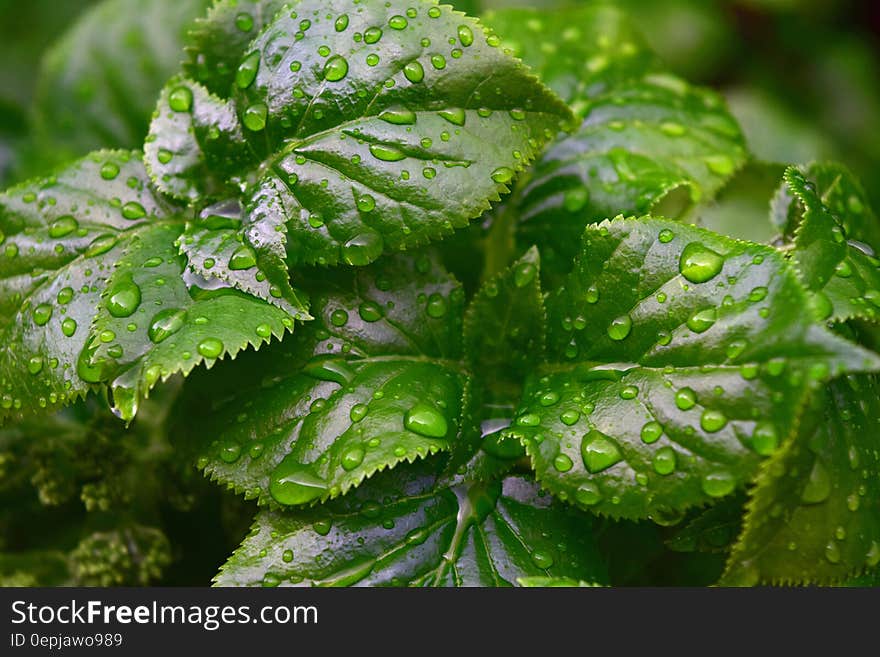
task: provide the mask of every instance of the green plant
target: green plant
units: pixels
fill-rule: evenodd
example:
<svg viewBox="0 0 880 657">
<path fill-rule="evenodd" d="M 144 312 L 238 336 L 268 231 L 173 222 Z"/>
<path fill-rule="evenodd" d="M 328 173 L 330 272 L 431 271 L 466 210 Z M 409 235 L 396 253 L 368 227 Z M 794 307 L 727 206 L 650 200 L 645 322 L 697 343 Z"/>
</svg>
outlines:
<svg viewBox="0 0 880 657">
<path fill-rule="evenodd" d="M 25 485 L 37 486 L 44 507 L 79 497 L 88 511 L 57 529 L 51 549 L 0 554 L 0 574 L 13 583 L 144 584 L 161 577 L 175 558 L 174 523 L 197 517 L 243 535 L 239 505 L 192 481 L 192 465 L 258 508 L 251 532 L 215 577 L 218 585 L 351 584 L 487 585 L 849 583 L 876 581 L 880 561 L 879 320 L 880 316 L 880 227 L 862 188 L 845 167 L 829 162 L 784 168 L 755 162 L 721 96 L 667 72 L 618 10 L 597 4 L 554 13 L 515 8 L 486 13 L 481 22 L 426 0 L 219 1 L 188 31 L 185 62 L 161 91 L 142 152 L 101 149 L 0 196 L 0 328 L 7 348 L 0 356 L 0 490 L 9 537 L 32 529 L 11 505 Z M 138 113 L 103 116 L 118 145 L 139 125 Z M 96 134 L 65 125 L 72 146 Z M 150 88 L 153 71 L 130 88 Z"/>
</svg>

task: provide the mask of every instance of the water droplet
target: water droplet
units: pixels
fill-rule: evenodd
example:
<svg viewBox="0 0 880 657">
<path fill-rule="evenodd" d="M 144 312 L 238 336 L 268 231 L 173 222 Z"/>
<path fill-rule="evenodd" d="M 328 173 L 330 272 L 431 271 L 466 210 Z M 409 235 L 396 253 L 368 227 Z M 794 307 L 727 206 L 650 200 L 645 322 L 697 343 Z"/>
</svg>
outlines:
<svg viewBox="0 0 880 657">
<path fill-rule="evenodd" d="M 777 431 L 771 423 L 767 422 L 759 422 L 755 427 L 752 437 L 752 448 L 759 454 L 763 456 L 768 456 L 774 452 L 779 444 Z"/>
<path fill-rule="evenodd" d="M 579 486 L 575 493 L 575 500 L 580 504 L 586 506 L 594 506 L 600 502 L 602 498 L 599 488 L 592 481 Z"/>
<path fill-rule="evenodd" d="M 607 329 L 607 333 L 610 339 L 617 341 L 621 341 L 628 337 L 632 328 L 632 318 L 628 315 L 623 315 L 613 320 Z"/>
<path fill-rule="evenodd" d="M 327 491 L 326 482 L 318 476 L 306 470 L 302 465 L 287 455 L 271 473 L 269 488 L 270 493 L 275 501 L 282 505 L 298 505 L 308 503 L 324 495 Z M 322 535 L 326 535 L 330 528 L 330 523 L 325 521 L 326 523 L 324 532 L 319 531 L 318 522 L 314 523 L 315 531 Z"/>
<path fill-rule="evenodd" d="M 141 304 L 141 291 L 137 284 L 129 277 L 118 282 L 107 292 L 106 303 L 107 309 L 112 316 L 119 318 L 123 318 L 131 316 Z"/>
<path fill-rule="evenodd" d="M 330 321 L 333 326 L 340 327 L 345 326 L 349 320 L 349 316 L 347 312 L 343 309 L 336 309 L 331 312 L 330 317 Z"/>
<path fill-rule="evenodd" d="M 142 204 L 135 201 L 126 202 L 122 207 L 122 216 L 126 219 L 133 220 L 142 218 L 146 216 L 146 211 Z"/>
<path fill-rule="evenodd" d="M 409 430 L 422 436 L 436 438 L 442 438 L 446 436 L 448 429 L 447 419 L 435 409 L 425 404 L 418 404 L 406 412 L 404 419 L 404 426 Z"/>
<path fill-rule="evenodd" d="M 437 319 L 444 317 L 447 312 L 447 303 L 444 297 L 438 293 L 432 293 L 429 298 L 426 309 L 427 314 L 431 317 Z"/>
<path fill-rule="evenodd" d="M 335 55 L 330 57 L 325 64 L 323 75 L 324 79 L 331 82 L 339 81 L 346 77 L 349 69 L 347 60 L 343 57 L 339 55 Z"/>
<path fill-rule="evenodd" d="M 441 54 L 433 54 L 430 59 L 433 67 L 438 70 L 442 70 L 445 69 L 447 63 L 445 57 Z"/>
<path fill-rule="evenodd" d="M 33 311 L 33 316 L 35 324 L 42 327 L 48 323 L 53 313 L 53 307 L 48 304 L 44 303 L 36 306 Z"/>
<path fill-rule="evenodd" d="M 288 563 L 292 562 L 294 557 L 293 552 L 292 550 L 288 549 L 283 552 L 282 557 L 283 562 Z"/>
<path fill-rule="evenodd" d="M 686 387 L 677 391 L 675 395 L 675 401 L 676 405 L 679 409 L 684 411 L 689 410 L 695 406 L 697 401 L 696 393 L 690 388 Z"/>
<path fill-rule="evenodd" d="M 754 303 L 759 302 L 766 298 L 768 292 L 768 288 L 760 286 L 751 290 L 748 297 L 749 301 Z"/>
<path fill-rule="evenodd" d="M 206 338 L 200 342 L 197 348 L 199 354 L 206 358 L 216 358 L 220 356 L 224 350 L 224 346 L 222 341 L 216 338 Z"/>
<path fill-rule="evenodd" d="M 567 454 L 561 453 L 554 458 L 553 465 L 555 469 L 559 472 L 566 472 L 570 470 L 573 466 L 573 461 Z"/>
<path fill-rule="evenodd" d="M 459 40 L 462 46 L 469 47 L 473 42 L 473 33 L 470 27 L 466 25 L 459 25 L 457 32 Z"/>
<path fill-rule="evenodd" d="M 689 244 L 683 249 L 679 264 L 679 271 L 687 280 L 693 283 L 704 283 L 715 277 L 722 269 L 724 262 L 723 256 L 696 241 Z"/>
<path fill-rule="evenodd" d="M 184 310 L 178 309 L 164 309 L 156 314 L 151 321 L 148 331 L 148 335 L 151 341 L 155 343 L 160 343 L 181 329 L 185 322 L 186 314 Z"/>
<path fill-rule="evenodd" d="M 588 471 L 593 474 L 600 472 L 619 462 L 622 458 L 619 448 L 611 438 L 597 430 L 593 429 L 583 437 L 581 445 L 581 452 L 584 463 Z"/>
<path fill-rule="evenodd" d="M 334 27 L 336 32 L 342 32 L 346 30 L 349 24 L 349 18 L 347 14 L 340 14 L 336 19 L 334 23 Z"/>
<path fill-rule="evenodd" d="M 68 215 L 61 217 L 56 220 L 49 226 L 48 233 L 50 237 L 56 239 L 64 237 L 76 230 L 80 226 L 74 217 Z"/>
<path fill-rule="evenodd" d="M 658 422 L 654 421 L 650 421 L 644 425 L 641 430 L 641 440 L 647 444 L 651 444 L 657 441 L 662 435 L 664 430 L 662 425 Z"/>
<path fill-rule="evenodd" d="M 587 303 L 592 304 L 597 303 L 600 297 L 600 293 L 595 285 L 589 287 L 585 294 L 584 299 Z"/>
<path fill-rule="evenodd" d="M 705 494 L 716 499 L 732 493 L 736 486 L 736 482 L 733 476 L 729 473 L 725 471 L 717 471 L 706 475 L 702 478 L 702 489 Z"/>
<path fill-rule="evenodd" d="M 228 265 L 231 270 L 246 270 L 256 266 L 256 255 L 253 249 L 247 245 L 240 245 L 231 256 Z"/>
<path fill-rule="evenodd" d="M 580 412 L 573 410 L 567 410 L 561 414 L 560 418 L 563 423 L 568 426 L 572 426 L 577 423 L 580 418 Z"/>
<path fill-rule="evenodd" d="M 232 441 L 227 441 L 220 448 L 220 459 L 227 463 L 234 463 L 239 459 L 241 452 L 241 447 L 239 443 Z"/>
<path fill-rule="evenodd" d="M 27 366 L 28 369 L 31 374 L 34 375 L 38 374 L 43 368 L 43 359 L 38 356 L 34 356 L 29 359 Z"/>
<path fill-rule="evenodd" d="M 103 179 L 108 180 L 113 180 L 118 176 L 119 172 L 119 166 L 114 162 L 108 161 L 103 164 L 100 170 L 100 174 Z"/>
<path fill-rule="evenodd" d="M 235 80 L 237 86 L 241 89 L 248 88 L 253 82 L 258 72 L 260 64 L 260 51 L 254 51 L 245 57 L 240 64 L 237 70 Z"/>
<path fill-rule="evenodd" d="M 852 276 L 852 267 L 846 259 L 838 263 L 835 269 L 835 275 L 842 278 L 848 278 Z"/>
<path fill-rule="evenodd" d="M 674 238 L 674 234 L 672 230 L 668 229 L 663 229 L 659 232 L 658 239 L 660 242 L 665 244 L 671 242 Z"/>
<path fill-rule="evenodd" d="M 362 320 L 369 322 L 374 322 L 380 320 L 383 316 L 381 307 L 376 303 L 367 301 L 359 305 L 359 314 Z"/>
<path fill-rule="evenodd" d="M 547 552 L 540 550 L 535 550 L 531 555 L 531 560 L 536 567 L 545 570 L 553 566 L 554 560 L 552 556 Z"/>
<path fill-rule="evenodd" d="M 491 179 L 495 182 L 501 184 L 505 184 L 511 182 L 515 176 L 515 171 L 509 167 L 503 166 L 495 169 L 490 175 Z"/>
<path fill-rule="evenodd" d="M 406 64 L 403 69 L 404 76 L 412 83 L 420 83 L 424 78 L 424 69 L 420 62 L 413 60 Z"/>
<path fill-rule="evenodd" d="M 72 318 L 68 317 L 63 320 L 61 324 L 61 329 L 63 334 L 67 337 L 72 337 L 75 333 L 77 329 L 77 322 Z"/>
<path fill-rule="evenodd" d="M 550 391 L 545 393 L 539 398 L 539 402 L 542 406 L 546 407 L 555 405 L 559 400 L 559 396 L 555 391 Z"/>
<path fill-rule="evenodd" d="M 356 205 L 359 211 L 365 213 L 372 212 L 375 208 L 376 205 L 375 200 L 371 195 L 365 194 L 357 197 Z"/>
<path fill-rule="evenodd" d="M 254 24 L 253 17 L 247 13 L 241 12 L 236 15 L 235 22 L 236 26 L 240 31 L 244 32 L 248 32 L 252 29 Z"/>
<path fill-rule="evenodd" d="M 373 261 L 381 255 L 384 249 L 384 241 L 380 234 L 374 231 L 369 232 L 364 232 L 354 236 L 343 247 L 343 258 L 347 264 L 355 266 L 361 266 L 366 265 Z"/>
<path fill-rule="evenodd" d="M 621 389 L 619 393 L 620 398 L 625 400 L 629 400 L 633 399 L 637 397 L 639 391 L 637 387 L 633 385 L 628 385 Z"/>
<path fill-rule="evenodd" d="M 369 148 L 372 155 L 378 159 L 384 161 L 393 162 L 402 160 L 406 158 L 406 154 L 398 148 L 391 145 L 379 143 L 373 143 Z"/>
<path fill-rule="evenodd" d="M 368 412 L 368 407 L 364 404 L 359 403 L 352 406 L 349 413 L 349 416 L 352 422 L 357 423 L 364 419 Z"/>
<path fill-rule="evenodd" d="M 521 263 L 514 269 L 514 283 L 517 288 L 523 288 L 533 281 L 537 272 L 537 268 L 531 263 Z"/>
<path fill-rule="evenodd" d="M 821 461 L 816 460 L 810 473 L 806 485 L 803 490 L 801 496 L 801 500 L 807 504 L 817 504 L 825 501 L 830 496 L 831 490 L 831 479 L 827 470 Z"/>
<path fill-rule="evenodd" d="M 728 421 L 726 417 L 721 411 L 714 409 L 707 409 L 702 412 L 700 423 L 703 430 L 709 433 L 714 433 L 719 431 L 725 427 Z"/>
<path fill-rule="evenodd" d="M 466 121 L 466 114 L 464 109 L 460 108 L 451 108 L 438 111 L 438 115 L 453 125 L 464 126 Z"/>
<path fill-rule="evenodd" d="M 193 96 L 191 89 L 185 86 L 177 86 L 170 92 L 168 102 L 171 109 L 176 112 L 187 112 L 192 108 Z"/>
<path fill-rule="evenodd" d="M 402 30 L 406 28 L 409 22 L 404 17 L 399 15 L 395 15 L 390 18 L 388 22 L 389 26 L 393 29 L 398 30 Z"/>
<path fill-rule="evenodd" d="M 825 552 L 825 556 L 828 561 L 833 564 L 839 563 L 841 559 L 841 555 L 839 547 L 837 543 L 833 539 L 826 545 Z"/>
<path fill-rule="evenodd" d="M 379 41 L 383 34 L 381 28 L 377 27 L 370 27 L 365 30 L 363 38 L 366 44 L 373 44 Z"/>
<path fill-rule="evenodd" d="M 341 462 L 343 469 L 347 471 L 350 471 L 358 467 L 363 461 L 365 454 L 365 450 L 361 447 L 355 447 L 345 452 L 343 456 Z"/>
<path fill-rule="evenodd" d="M 657 450 L 652 460 L 652 465 L 655 472 L 662 476 L 666 476 L 674 472 L 676 468 L 676 453 L 672 447 L 666 446 Z"/>
<path fill-rule="evenodd" d="M 266 103 L 259 102 L 252 105 L 246 108 L 243 114 L 242 119 L 243 124 L 250 130 L 255 132 L 263 130 L 266 125 L 268 110 Z"/>
<path fill-rule="evenodd" d="M 396 125 L 412 125 L 416 123 L 416 114 L 411 110 L 401 107 L 394 107 L 382 111 L 379 115 L 380 119 L 388 123 Z"/>
<path fill-rule="evenodd" d="M 872 541 L 870 548 L 866 555 L 866 564 L 869 568 L 873 568 L 880 564 L 880 544 L 876 541 Z"/>
</svg>

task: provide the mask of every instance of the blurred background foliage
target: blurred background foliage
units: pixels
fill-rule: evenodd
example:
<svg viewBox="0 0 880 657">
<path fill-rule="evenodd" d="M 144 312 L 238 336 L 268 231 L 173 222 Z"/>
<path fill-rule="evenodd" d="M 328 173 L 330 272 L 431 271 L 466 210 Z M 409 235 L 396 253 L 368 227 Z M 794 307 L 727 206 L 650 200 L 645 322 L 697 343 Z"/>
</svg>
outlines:
<svg viewBox="0 0 880 657">
<path fill-rule="evenodd" d="M 880 3 L 863 0 L 606 0 L 625 9 L 666 63 L 684 78 L 722 90 L 744 128 L 753 152 L 762 160 L 792 164 L 828 157 L 845 162 L 860 176 L 876 204 L 880 199 L 880 112 Z M 135 75 L 142 83 L 128 89 L 133 125 L 109 130 L 99 144 L 93 127 L 85 126 L 79 135 L 58 114 L 76 115 L 79 108 L 89 115 L 92 98 L 82 89 L 58 90 L 69 83 L 70 69 L 91 60 L 98 67 L 109 50 L 99 43 L 116 40 L 147 61 L 131 60 L 132 67 L 144 66 L 159 53 L 174 51 L 166 47 L 181 38 L 191 14 L 200 13 L 207 0 L 169 3 L 115 0 L 32 0 L 28 3 L 0 0 L 0 183 L 4 186 L 35 174 L 87 150 L 102 146 L 137 147 L 137 127 L 145 129 L 155 93 L 166 74 L 175 68 L 174 60 L 152 61 L 152 70 Z M 147 36 L 116 29 L 100 5 L 115 4 L 133 11 L 155 4 L 174 7 L 142 18 L 138 26 Z M 549 12 L 570 3 L 563 0 L 456 0 L 451 3 L 472 15 L 498 7 L 521 5 L 539 6 Z M 90 21 L 105 30 L 101 40 L 92 41 L 94 52 L 83 53 L 65 46 L 65 31 L 81 30 Z M 149 35 L 152 20 L 163 19 L 163 29 Z M 162 39 L 161 47 L 148 47 Z"/>
<path fill-rule="evenodd" d="M 84 402 L 58 414 L 0 430 L 0 584 L 205 584 L 244 534 L 252 510 L 175 458 L 163 430 L 163 399 L 156 399 L 155 413 L 142 413 L 129 432 L 93 404 Z M 605 0 L 626 10 L 664 61 L 681 77 L 722 90 L 742 125 L 756 159 L 719 198 L 710 225 L 735 235 L 744 216 L 766 212 L 742 206 L 758 198 L 763 205 L 772 188 L 749 196 L 736 187 L 762 186 L 782 171 L 770 163 L 800 163 L 829 158 L 844 162 L 860 176 L 875 205 L 880 204 L 880 3 L 866 0 Z M 6 187 L 99 147 L 140 148 L 160 85 L 176 70 L 187 24 L 210 3 L 205 0 L 0 0 L 0 187 Z M 656 573 L 665 573 L 677 583 L 711 583 L 724 561 L 709 549 L 696 573 L 687 571 L 695 561 L 680 558 L 703 539 L 696 534 L 639 523 L 610 523 L 601 539 L 624 555 L 626 546 L 652 546 L 650 557 L 612 565 L 617 583 L 653 584 Z M 456 0 L 451 4 L 471 14 L 517 4 L 542 7 L 549 13 L 566 4 L 557 0 Z M 723 546 L 737 532 L 733 522 L 724 535 L 709 537 Z M 730 517 L 739 518 L 740 499 Z"/>
</svg>

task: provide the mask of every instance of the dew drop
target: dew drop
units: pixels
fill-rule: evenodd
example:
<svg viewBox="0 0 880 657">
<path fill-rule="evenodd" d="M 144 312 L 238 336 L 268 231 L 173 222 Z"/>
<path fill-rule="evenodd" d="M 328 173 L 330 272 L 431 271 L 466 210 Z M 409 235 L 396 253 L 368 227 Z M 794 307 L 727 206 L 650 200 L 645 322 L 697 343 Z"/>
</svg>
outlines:
<svg viewBox="0 0 880 657">
<path fill-rule="evenodd" d="M 49 226 L 48 233 L 50 237 L 56 239 L 64 237 L 76 230 L 80 226 L 74 217 L 68 215 L 61 217 L 56 220 Z"/>
<path fill-rule="evenodd" d="M 566 472 L 572 469 L 573 465 L 572 459 L 568 455 L 561 453 L 554 458 L 553 465 L 555 469 L 559 472 Z"/>
<path fill-rule="evenodd" d="M 401 107 L 394 107 L 382 111 L 379 115 L 379 119 L 391 124 L 398 125 L 411 125 L 416 123 L 416 115 L 412 110 Z"/>
<path fill-rule="evenodd" d="M 652 465 L 655 472 L 662 476 L 666 476 L 674 472 L 676 468 L 676 453 L 672 447 L 666 446 L 657 450 L 652 460 Z"/>
<path fill-rule="evenodd" d="M 731 493 L 735 488 L 736 482 L 733 476 L 729 473 L 725 471 L 717 471 L 706 475 L 702 478 L 702 489 L 705 494 L 711 497 L 716 498 L 723 497 Z"/>
<path fill-rule="evenodd" d="M 184 310 L 178 309 L 165 309 L 156 313 L 150 323 L 148 330 L 148 336 L 151 341 L 157 344 L 163 341 L 183 327 L 186 315 Z"/>
<path fill-rule="evenodd" d="M 353 266 L 361 266 L 366 265 L 373 261 L 381 255 L 384 249 L 384 241 L 379 233 L 372 231 L 358 234 L 353 237 L 343 246 L 342 251 L 343 258 L 346 263 Z"/>
<path fill-rule="evenodd" d="M 691 388 L 686 387 L 677 391 L 675 395 L 675 401 L 676 405 L 679 409 L 684 411 L 689 410 L 695 406 L 697 401 L 696 394 Z"/>
<path fill-rule="evenodd" d="M 216 338 L 206 338 L 199 343 L 197 349 L 200 355 L 206 358 L 217 358 L 222 354 L 224 347 L 223 342 Z"/>
<path fill-rule="evenodd" d="M 719 431 L 725 427 L 728 421 L 726 417 L 721 411 L 714 409 L 707 409 L 702 412 L 700 423 L 702 429 L 708 433 L 714 433 Z"/>
<path fill-rule="evenodd" d="M 250 130 L 255 132 L 263 130 L 266 125 L 268 110 L 266 103 L 258 102 L 246 108 L 243 114 L 242 119 L 243 124 Z"/>
<path fill-rule="evenodd" d="M 597 430 L 593 429 L 584 436 L 581 443 L 581 454 L 585 465 L 588 471 L 593 474 L 603 471 L 619 462 L 622 458 L 619 448 L 611 438 Z"/>
<path fill-rule="evenodd" d="M 579 486 L 575 493 L 575 499 L 579 504 L 590 507 L 590 506 L 594 506 L 600 502 L 602 498 L 601 492 L 597 486 L 591 482 Z"/>
<path fill-rule="evenodd" d="M 414 60 L 407 63 L 403 68 L 403 72 L 406 79 L 412 83 L 420 83 L 424 78 L 424 69 L 420 62 Z"/>
<path fill-rule="evenodd" d="M 298 505 L 308 503 L 324 495 L 327 491 L 327 486 L 325 481 L 317 475 L 305 470 L 302 464 L 287 456 L 276 467 L 271 474 L 269 487 L 270 493 L 275 501 L 282 505 Z M 325 529 L 322 534 L 317 522 L 313 524 L 315 531 L 322 535 L 326 535 L 330 529 L 330 524 L 326 523 L 321 529 Z"/>
<path fill-rule="evenodd" d="M 250 269 L 256 266 L 256 255 L 253 249 L 247 245 L 242 245 L 233 252 L 230 258 L 228 265 L 230 270 L 238 271 Z"/>
<path fill-rule="evenodd" d="M 509 167 L 503 166 L 495 169 L 490 175 L 491 179 L 495 182 L 501 184 L 505 184 L 511 182 L 515 175 L 514 170 Z"/>
<path fill-rule="evenodd" d="M 468 47 L 472 44 L 474 39 L 472 30 L 469 26 L 465 25 L 459 25 L 457 32 L 459 40 L 462 46 Z"/>
<path fill-rule="evenodd" d="M 323 75 L 324 79 L 331 82 L 339 81 L 346 77 L 349 69 L 347 60 L 343 57 L 339 55 L 335 55 L 330 57 L 325 64 Z"/>
<path fill-rule="evenodd" d="M 341 464 L 344 470 L 350 471 L 358 467 L 363 461 L 365 455 L 365 451 L 363 447 L 355 447 L 345 452 L 345 453 L 342 457 Z"/>
<path fill-rule="evenodd" d="M 807 504 L 817 504 L 827 500 L 831 492 L 831 479 L 827 470 L 820 460 L 816 460 L 810 473 L 806 485 L 803 490 L 801 496 L 801 500 Z"/>
<path fill-rule="evenodd" d="M 460 126 L 464 126 L 466 121 L 466 114 L 464 109 L 460 108 L 450 108 L 448 109 L 440 110 L 438 113 L 439 116 L 454 125 Z"/>
<path fill-rule="evenodd" d="M 171 109 L 176 112 L 187 112 L 192 108 L 193 96 L 191 89 L 185 86 L 177 86 L 170 92 L 168 102 Z"/>
<path fill-rule="evenodd" d="M 405 428 L 413 432 L 422 436 L 436 438 L 442 438 L 446 436 L 448 429 L 447 421 L 445 417 L 432 407 L 425 404 L 418 404 L 406 412 L 404 419 L 404 424 Z"/>
<path fill-rule="evenodd" d="M 53 307 L 48 304 L 45 303 L 37 305 L 34 309 L 33 314 L 34 321 L 37 326 L 43 326 L 48 323 L 53 313 Z"/>
<path fill-rule="evenodd" d="M 720 254 L 697 242 L 689 243 L 683 250 L 679 264 L 679 271 L 687 280 L 693 283 L 703 283 L 710 280 L 720 273 L 724 263 L 724 259 Z"/>
<path fill-rule="evenodd" d="M 628 315 L 623 315 L 613 320 L 607 329 L 607 333 L 610 339 L 617 341 L 621 341 L 628 337 L 632 328 L 632 318 Z"/>
<path fill-rule="evenodd" d="M 260 51 L 254 51 L 245 57 L 242 61 L 237 70 L 235 80 L 237 86 L 241 89 L 246 89 L 252 84 L 258 72 L 260 64 Z"/>
<path fill-rule="evenodd" d="M 108 161 L 103 164 L 100 170 L 101 177 L 105 180 L 113 180 L 118 176 L 119 172 L 119 166 L 114 162 Z"/>
<path fill-rule="evenodd" d="M 650 421 L 644 425 L 641 430 L 641 440 L 646 444 L 651 444 L 656 442 L 662 435 L 664 430 L 662 425 L 658 422 L 654 421 Z"/>
<path fill-rule="evenodd" d="M 119 282 L 115 285 L 107 292 L 106 303 L 107 310 L 113 317 L 122 318 L 129 317 L 137 310 L 141 303 L 141 291 L 138 285 L 129 278 Z"/>
</svg>

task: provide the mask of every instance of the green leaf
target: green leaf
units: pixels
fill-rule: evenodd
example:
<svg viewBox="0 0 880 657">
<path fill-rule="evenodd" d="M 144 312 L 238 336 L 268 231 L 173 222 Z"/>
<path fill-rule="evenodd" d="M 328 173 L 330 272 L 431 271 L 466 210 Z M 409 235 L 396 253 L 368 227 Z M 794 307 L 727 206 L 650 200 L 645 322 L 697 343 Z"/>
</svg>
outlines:
<svg viewBox="0 0 880 657">
<path fill-rule="evenodd" d="M 540 576 L 560 577 L 604 583 L 607 577 L 592 535 L 590 519 L 555 502 L 525 478 L 513 476 L 487 484 L 441 483 L 425 468 L 399 468 L 379 476 L 342 499 L 295 514 L 276 511 L 260 511 L 250 534 L 221 570 L 214 583 L 221 586 L 271 586 L 296 584 L 324 586 L 375 585 L 454 586 L 511 586 L 521 577 Z"/>
<path fill-rule="evenodd" d="M 600 585 L 577 580 L 572 578 L 564 577 L 529 576 L 527 577 L 521 577 L 517 579 L 517 583 L 523 587 L 539 588 L 558 587 L 595 587 Z"/>
<path fill-rule="evenodd" d="M 208 0 L 154 0 L 146 4 L 140 0 L 105 0 L 82 15 L 65 35 L 45 55 L 37 87 L 34 116 L 36 138 L 57 162 L 103 147 L 131 148 L 140 147 L 147 132 L 156 97 L 165 82 L 178 66 L 184 33 L 188 24 L 208 6 Z"/>
<path fill-rule="evenodd" d="M 100 151 L 78 161 L 53 176 L 19 185 L 0 196 L 0 332 L 6 347 L 0 355 L 0 416 L 37 410 L 69 402 L 85 394 L 91 386 L 77 374 L 77 362 L 87 338 L 100 295 L 127 239 L 150 221 L 166 218 L 177 209 L 153 192 L 137 153 L 122 151 Z"/>
<path fill-rule="evenodd" d="M 788 443 L 762 467 L 748 505 L 745 527 L 732 554 L 722 583 L 731 585 L 778 584 L 834 584 L 880 564 L 880 461 L 876 440 L 880 410 L 880 380 L 875 376 L 857 376 L 834 382 L 824 391 L 816 395 L 813 413 L 807 415 L 795 438 Z"/>
<path fill-rule="evenodd" d="M 458 283 L 429 255 L 386 257 L 371 267 L 325 274 L 326 282 L 312 291 L 314 321 L 273 350 L 236 363 L 192 387 L 192 399 L 182 412 L 181 431 L 209 476 L 263 503 L 298 505 L 341 495 L 381 469 L 450 449 L 461 433 L 475 424 L 466 416 L 468 380 L 461 358 L 463 294 Z M 195 427 L 186 416 L 211 408 L 203 424 Z M 224 390 L 223 381 L 235 382 Z"/>
<path fill-rule="evenodd" d="M 251 246 L 245 244 L 240 229 L 242 211 L 237 202 L 213 205 L 203 209 L 197 221 L 188 223 L 180 240 L 180 251 L 187 256 L 189 268 L 204 279 L 219 279 L 245 293 L 268 301 L 300 319 L 309 319 L 306 314 L 307 304 L 302 293 L 292 288 L 283 254 L 264 250 L 258 254 Z"/>
<path fill-rule="evenodd" d="M 414 3 L 367 1 L 353 11 L 347 0 L 304 0 L 266 20 L 277 4 L 268 1 L 243 10 L 253 18 L 253 29 L 266 24 L 245 49 L 244 38 L 233 31 L 251 23 L 223 3 L 199 28 L 189 69 L 211 86 L 183 79 L 171 80 L 160 100 L 146 148 L 146 162 L 159 188 L 181 199 L 239 196 L 247 217 L 242 239 L 258 253 L 286 248 L 289 261 L 299 264 L 367 264 L 386 252 L 418 246 L 465 226 L 507 192 L 512 181 L 571 118 L 571 111 L 518 61 L 497 47 L 498 39 L 472 18 L 425 0 Z M 224 37 L 235 34 L 230 43 L 217 47 Z M 226 79 L 232 66 L 237 70 L 231 83 Z"/>
<path fill-rule="evenodd" d="M 697 552 L 726 553 L 730 551 L 742 528 L 745 498 L 743 494 L 729 497 L 710 507 L 700 510 L 697 515 L 675 530 L 665 543 L 673 551 L 690 553 Z"/>
<path fill-rule="evenodd" d="M 465 318 L 464 335 L 465 350 L 472 367 L 485 384 L 499 383 L 506 380 L 517 382 L 543 360 L 546 336 L 546 319 L 539 277 L 540 259 L 537 248 L 532 248 L 511 266 L 488 281 L 479 289 L 469 307 Z"/>
<path fill-rule="evenodd" d="M 585 7 L 550 13 L 535 9 L 501 10 L 486 19 L 515 45 L 514 52 L 543 74 L 575 108 L 583 123 L 575 133 L 556 142 L 536 163 L 534 172 L 515 198 L 520 215 L 519 237 L 524 244 L 538 243 L 548 269 L 568 271 L 585 225 L 614 216 L 652 211 L 675 215 L 694 202 L 712 197 L 745 161 L 746 153 L 741 132 L 718 94 L 689 84 L 659 68 L 621 12 L 607 7 Z M 553 44 L 552 52 L 546 52 L 543 44 Z"/>
<path fill-rule="evenodd" d="M 815 165 L 806 171 L 789 168 L 784 176 L 788 191 L 775 199 L 774 212 L 778 218 L 784 217 L 789 225 L 795 221 L 792 256 L 803 282 L 814 293 L 813 304 L 819 318 L 837 321 L 855 318 L 876 319 L 880 310 L 880 262 L 874 249 L 880 245 L 880 225 L 871 210 L 863 191 L 847 169 L 834 165 Z M 792 201 L 786 212 L 785 199 Z"/>
<path fill-rule="evenodd" d="M 217 0 L 211 7 L 204 18 L 198 18 L 186 38 L 187 59 L 183 65 L 184 74 L 199 82 L 214 94 L 227 94 L 235 79 L 241 56 L 247 49 L 248 45 L 272 20 L 289 3 L 284 0 L 252 0 L 245 5 L 236 0 Z"/>
<path fill-rule="evenodd" d="M 139 402 L 159 380 L 166 380 L 175 373 L 189 374 L 201 362 L 212 366 L 219 358 L 232 357 L 249 346 L 258 347 L 294 328 L 294 320 L 303 318 L 227 286 L 189 279 L 185 275 L 186 258 L 179 255 L 178 242 L 182 227 L 179 223 L 156 223 L 132 234 L 107 282 L 84 354 L 96 381 L 112 380 L 113 411 L 128 422 L 135 416 Z"/>
<path fill-rule="evenodd" d="M 662 68 L 658 59 L 624 13 L 612 6 L 569 7 L 550 12 L 536 8 L 510 7 L 487 11 L 482 20 L 501 36 L 502 44 L 523 60 L 539 77 L 583 118 L 589 110 L 590 98 L 610 92 L 651 72 L 659 72 Z"/>
<path fill-rule="evenodd" d="M 779 253 L 770 247 L 731 240 L 701 229 L 662 219 L 615 219 L 586 229 L 582 254 L 564 285 L 547 299 L 549 327 L 548 349 L 554 362 L 530 376 L 514 428 L 507 432 L 524 440 L 541 484 L 555 494 L 602 514 L 630 518 L 649 517 L 668 524 L 686 509 L 730 494 L 750 481 L 763 458 L 782 444 L 798 416 L 809 388 L 843 372 L 877 370 L 880 358 L 828 331 L 809 311 L 806 294 Z"/>
</svg>

